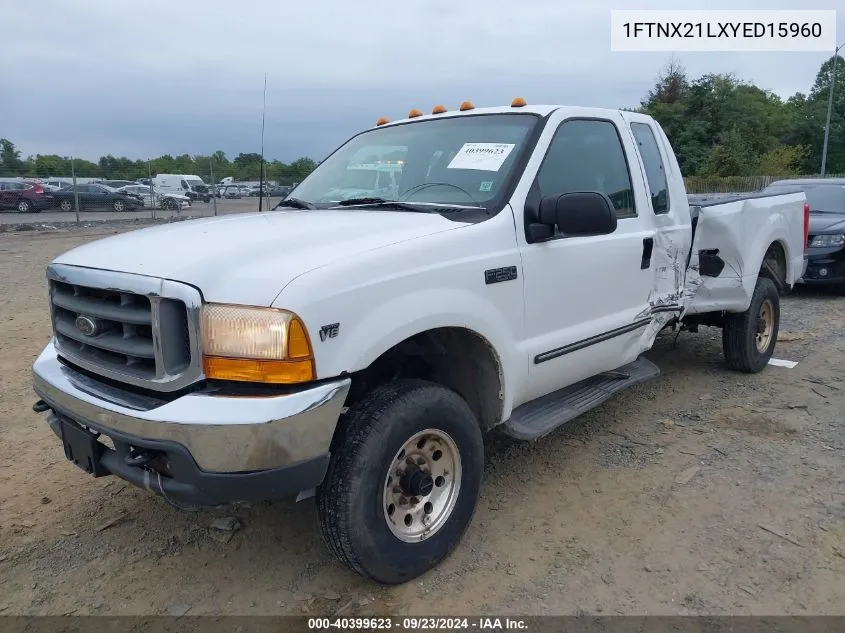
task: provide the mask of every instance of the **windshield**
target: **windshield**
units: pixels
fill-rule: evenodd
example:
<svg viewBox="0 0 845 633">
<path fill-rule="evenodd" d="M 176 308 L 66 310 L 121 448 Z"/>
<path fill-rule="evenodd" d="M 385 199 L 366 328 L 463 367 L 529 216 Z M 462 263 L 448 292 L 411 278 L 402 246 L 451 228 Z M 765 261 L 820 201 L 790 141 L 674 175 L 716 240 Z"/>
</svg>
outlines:
<svg viewBox="0 0 845 633">
<path fill-rule="evenodd" d="M 811 212 L 824 213 L 845 213 L 845 186 L 841 185 L 814 184 L 809 185 L 797 184 L 774 184 L 767 187 L 764 191 L 768 193 L 804 192 Z"/>
<path fill-rule="evenodd" d="M 411 203 L 463 207 L 491 207 L 511 182 L 516 161 L 527 143 L 540 118 L 530 114 L 496 114 L 433 119 L 370 130 L 353 138 L 323 162 L 292 193 L 293 197 L 323 208 L 345 200 L 361 198 L 380 198 Z"/>
<path fill-rule="evenodd" d="M 204 186 L 204 182 L 202 180 L 196 179 L 187 179 L 187 182 L 191 187 Z"/>
<path fill-rule="evenodd" d="M 811 211 L 817 212 L 838 213 L 845 213 L 845 187 L 841 186 L 828 186 L 822 185 L 820 186 L 806 188 L 805 192 L 809 206 Z"/>
</svg>

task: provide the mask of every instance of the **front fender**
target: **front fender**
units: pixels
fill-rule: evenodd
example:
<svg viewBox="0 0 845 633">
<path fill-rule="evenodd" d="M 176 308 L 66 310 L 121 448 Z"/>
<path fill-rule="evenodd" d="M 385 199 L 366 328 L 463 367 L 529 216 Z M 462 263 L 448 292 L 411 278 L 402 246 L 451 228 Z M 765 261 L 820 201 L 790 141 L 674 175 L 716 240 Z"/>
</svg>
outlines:
<svg viewBox="0 0 845 633">
<path fill-rule="evenodd" d="M 483 297 L 468 291 L 444 288 L 422 290 L 396 297 L 376 306 L 346 330 L 339 345 L 330 356 L 316 359 L 320 375 L 332 376 L 363 370 L 388 350 L 405 340 L 423 332 L 439 328 L 463 328 L 484 339 L 497 357 L 502 385 L 504 420 L 510 415 L 515 382 L 519 381 L 516 368 L 520 366 L 515 348 L 512 344 L 513 336 L 504 317 L 493 304 Z M 431 311 L 433 306 L 448 306 L 448 310 Z"/>
</svg>

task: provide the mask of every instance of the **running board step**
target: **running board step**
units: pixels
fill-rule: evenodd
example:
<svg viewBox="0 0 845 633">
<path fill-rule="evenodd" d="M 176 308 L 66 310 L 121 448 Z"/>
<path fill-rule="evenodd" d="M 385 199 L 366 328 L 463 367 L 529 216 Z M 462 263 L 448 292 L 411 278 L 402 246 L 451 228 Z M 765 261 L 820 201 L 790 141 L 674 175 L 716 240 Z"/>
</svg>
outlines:
<svg viewBox="0 0 845 633">
<path fill-rule="evenodd" d="M 513 412 L 509 420 L 502 425 L 503 432 L 515 438 L 524 440 L 537 439 L 543 437 L 565 423 L 597 406 L 624 389 L 657 377 L 660 373 L 659 368 L 647 359 L 641 357 L 635 361 L 616 370 L 597 375 L 517 407 Z"/>
</svg>

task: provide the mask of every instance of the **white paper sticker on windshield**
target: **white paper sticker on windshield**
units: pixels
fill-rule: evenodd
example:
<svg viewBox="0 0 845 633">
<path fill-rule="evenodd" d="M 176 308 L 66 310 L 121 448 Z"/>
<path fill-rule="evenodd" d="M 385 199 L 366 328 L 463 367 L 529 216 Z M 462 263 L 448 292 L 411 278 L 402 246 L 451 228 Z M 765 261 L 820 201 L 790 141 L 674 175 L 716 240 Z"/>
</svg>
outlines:
<svg viewBox="0 0 845 633">
<path fill-rule="evenodd" d="M 494 143 L 465 143 L 450 162 L 447 168 L 452 169 L 460 169 L 490 171 L 498 171 L 516 144 Z"/>
</svg>

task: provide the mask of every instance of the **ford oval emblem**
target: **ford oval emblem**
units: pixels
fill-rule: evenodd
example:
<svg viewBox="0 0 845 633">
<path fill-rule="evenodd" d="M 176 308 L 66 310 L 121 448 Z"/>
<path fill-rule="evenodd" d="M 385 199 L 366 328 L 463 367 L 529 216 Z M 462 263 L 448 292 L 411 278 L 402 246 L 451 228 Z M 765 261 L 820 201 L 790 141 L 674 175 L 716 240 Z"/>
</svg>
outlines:
<svg viewBox="0 0 845 633">
<path fill-rule="evenodd" d="M 80 315 L 75 320 L 75 327 L 85 336 L 93 336 L 97 334 L 98 328 L 96 321 L 88 316 Z"/>
</svg>

